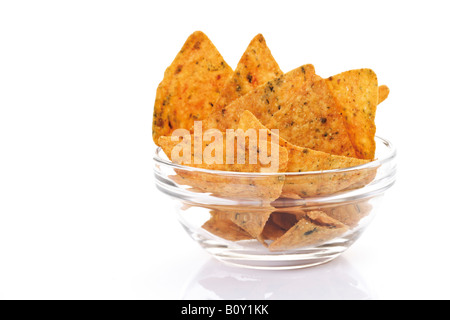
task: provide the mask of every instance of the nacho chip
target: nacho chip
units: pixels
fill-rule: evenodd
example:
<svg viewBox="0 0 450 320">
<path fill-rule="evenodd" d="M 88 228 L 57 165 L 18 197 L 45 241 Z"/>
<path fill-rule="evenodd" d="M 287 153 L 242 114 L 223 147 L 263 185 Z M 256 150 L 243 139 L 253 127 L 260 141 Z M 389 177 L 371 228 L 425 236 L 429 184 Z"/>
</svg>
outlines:
<svg viewBox="0 0 450 320">
<path fill-rule="evenodd" d="M 215 211 L 217 215 L 220 219 L 228 219 L 236 225 L 244 230 L 254 238 L 264 244 L 264 239 L 262 235 L 263 230 L 274 208 L 269 206 L 258 208 L 242 208 L 236 211 Z"/>
<path fill-rule="evenodd" d="M 373 167 L 375 168 L 371 168 L 365 169 L 363 170 L 364 178 L 363 178 L 358 181 L 356 181 L 341 191 L 349 191 L 362 188 L 370 184 L 376 177 L 378 169 L 378 167 Z"/>
<path fill-rule="evenodd" d="M 356 157 L 371 160 L 374 158 L 376 145 L 375 142 L 375 131 L 376 133 L 375 118 L 378 101 L 378 83 L 376 74 L 370 69 L 358 69 L 344 72 L 328 78 L 327 82 L 342 109 L 343 116 L 347 130 L 356 152 Z"/>
<path fill-rule="evenodd" d="M 160 136 L 169 135 L 176 129 L 180 128 L 189 129 L 193 126 L 195 120 L 202 119 L 211 112 L 211 108 L 220 95 L 220 90 L 233 73 L 231 69 L 206 35 L 199 31 L 193 33 L 188 39 L 172 63 L 165 71 L 164 78 L 158 87 L 155 101 L 153 119 L 153 138 L 156 145 Z"/>
<path fill-rule="evenodd" d="M 234 140 L 232 154 L 233 158 L 231 162 L 227 161 L 227 153 L 230 140 L 227 141 L 226 134 L 217 132 L 223 140 L 221 159 L 223 163 L 206 162 L 203 156 L 210 142 L 204 138 L 199 144 L 201 149 L 200 155 L 196 154 L 196 143 L 200 139 L 195 135 L 186 135 L 182 142 L 172 141 L 172 137 L 160 137 L 159 143 L 166 154 L 174 163 L 186 165 L 202 169 L 255 173 L 264 173 L 260 175 L 242 175 L 214 173 L 192 170 L 175 169 L 177 175 L 171 176 L 172 180 L 180 185 L 186 185 L 191 187 L 191 191 L 210 194 L 217 197 L 238 200 L 244 200 L 259 201 L 263 203 L 271 202 L 280 196 L 283 187 L 284 175 L 263 175 L 267 173 L 283 172 L 286 168 L 288 159 L 287 149 L 279 147 L 277 153 L 273 153 L 273 163 L 267 164 L 257 161 L 253 164 L 249 161 L 251 153 L 260 156 L 255 160 L 261 160 L 262 151 L 258 154 L 257 150 L 262 150 L 261 146 L 268 145 L 270 137 L 258 137 L 259 145 L 255 148 L 246 137 L 244 146 L 238 140 L 236 136 Z M 243 158 L 237 157 L 238 149 L 244 151 Z M 183 154 L 179 159 L 173 159 L 172 152 L 176 155 Z M 263 152 L 272 157 L 272 149 Z M 184 157 L 185 150 L 189 153 Z M 187 159 L 188 163 L 182 161 Z M 218 150 L 214 150 L 215 155 Z"/>
<path fill-rule="evenodd" d="M 263 84 L 270 80 L 281 76 L 282 72 L 266 44 L 264 37 L 259 33 L 250 43 L 240 60 L 235 70 L 233 75 L 227 82 L 222 90 L 220 96 L 214 105 L 214 110 L 220 110 L 234 100 L 246 94 L 258 86 Z"/>
<path fill-rule="evenodd" d="M 303 92 L 303 86 L 306 81 L 313 77 L 315 71 L 313 65 L 305 65 L 269 81 L 254 89 L 240 98 L 233 101 L 225 107 L 210 114 L 204 123 L 204 128 L 216 128 L 222 131 L 229 129 L 236 129 L 238 124 L 241 113 L 246 110 L 251 111 L 263 124 L 267 124 L 272 116 L 285 105 L 290 105 L 292 101 L 297 99 L 297 96 Z"/>
<path fill-rule="evenodd" d="M 361 165 L 370 161 L 360 159 L 334 155 L 327 153 L 297 146 L 290 143 L 279 136 L 279 142 L 280 146 L 286 148 L 289 153 L 289 157 L 286 172 L 300 172 L 317 171 L 339 169 Z M 246 130 L 253 128 L 258 130 L 267 129 L 270 136 L 275 134 L 262 125 L 259 121 L 250 111 L 246 110 L 241 115 L 238 127 L 241 129 Z"/>
<path fill-rule="evenodd" d="M 182 142 L 177 141 L 170 136 L 163 136 L 158 139 L 158 143 L 172 162 L 193 167 L 211 170 L 242 172 L 284 172 L 288 161 L 288 153 L 286 148 L 279 147 L 277 153 L 267 146 L 272 144 L 267 137 L 257 136 L 257 140 L 245 135 L 245 139 L 239 139 L 237 135 L 227 140 L 227 134 L 217 131 L 213 138 L 207 139 L 199 135 L 193 134 L 182 136 Z M 267 155 L 268 163 L 262 161 L 262 154 Z M 227 157 L 231 154 L 231 158 Z"/>
<path fill-rule="evenodd" d="M 319 244 L 330 240 L 345 233 L 348 229 L 348 227 L 336 220 L 319 211 L 307 212 L 307 218 L 301 219 L 290 229 L 282 236 L 269 245 L 269 249 L 272 251 L 276 251 L 296 249 L 307 246 Z"/>
<path fill-rule="evenodd" d="M 190 187 L 189 191 L 201 193 L 209 193 L 211 196 L 237 201 L 237 203 L 251 201 L 252 205 L 262 207 L 279 198 L 282 192 L 284 183 L 284 175 L 256 176 L 225 175 L 221 174 L 216 174 L 199 171 L 190 171 L 179 169 L 175 169 L 177 175 L 173 175 L 168 177 L 173 181 L 179 185 Z M 217 206 L 214 205 L 204 205 L 207 207 L 213 209 Z"/>
<path fill-rule="evenodd" d="M 320 209 L 328 215 L 328 216 L 341 222 L 351 228 L 356 227 L 361 219 L 368 215 L 372 211 L 372 206 L 369 202 L 369 200 L 363 200 L 359 201 L 345 204 L 339 204 L 331 206 L 327 208 Z"/>
<path fill-rule="evenodd" d="M 314 175 L 285 176 L 285 182 L 282 195 L 288 198 L 301 198 L 334 193 L 346 188 L 351 185 L 358 183 L 365 179 L 369 174 L 369 169 L 342 173 L 334 173 Z M 334 155 L 306 148 L 296 146 L 288 142 L 282 138 L 279 138 L 280 147 L 288 149 L 288 160 L 286 172 L 301 172 L 329 170 L 347 168 L 361 165 L 370 161 L 368 160 L 360 159 Z M 240 117 L 239 128 L 245 130 L 252 128 L 260 130 L 266 129 L 250 111 L 244 111 Z M 275 135 L 270 130 L 269 135 Z"/>
<path fill-rule="evenodd" d="M 316 75 L 311 80 L 307 81 L 300 91 L 296 93 L 297 97 L 289 103 L 282 106 L 278 112 L 277 111 L 266 125 L 263 121 L 260 121 L 270 129 L 279 129 L 280 136 L 292 144 L 303 147 L 336 155 L 351 157 L 355 157 L 355 151 L 348 134 L 338 105 L 331 91 L 328 87 L 325 80 Z"/>
<path fill-rule="evenodd" d="M 212 217 L 206 222 L 202 226 L 202 228 L 215 235 L 226 240 L 233 241 L 249 240 L 254 238 L 251 235 L 230 220 L 225 218 L 221 218 L 216 215 L 212 211 Z"/>
<path fill-rule="evenodd" d="M 390 91 L 389 87 L 385 85 L 382 85 L 378 87 L 378 104 L 379 104 L 385 100 L 386 100 L 390 92 Z"/>
<path fill-rule="evenodd" d="M 330 195 L 346 190 L 350 186 L 363 181 L 369 174 L 368 169 L 360 170 L 353 170 L 342 172 L 333 172 L 316 174 L 296 175 L 286 175 L 284 181 L 281 197 L 294 199 L 298 198 L 292 195 L 297 195 L 301 198 L 307 198 Z"/>
</svg>

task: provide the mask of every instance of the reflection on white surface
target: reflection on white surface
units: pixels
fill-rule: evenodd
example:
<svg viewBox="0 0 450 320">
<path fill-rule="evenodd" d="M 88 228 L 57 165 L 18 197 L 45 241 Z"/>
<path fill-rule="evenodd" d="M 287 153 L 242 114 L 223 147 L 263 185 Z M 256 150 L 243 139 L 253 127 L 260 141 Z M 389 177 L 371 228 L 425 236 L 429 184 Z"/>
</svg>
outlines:
<svg viewBox="0 0 450 320">
<path fill-rule="evenodd" d="M 323 265 L 310 268 L 294 270 L 274 271 L 245 269 L 226 265 L 213 259 L 207 261 L 191 279 L 186 286 L 182 295 L 182 299 L 203 300 L 230 300 L 234 299 L 241 300 L 312 300 L 316 299 L 327 300 L 341 299 L 360 300 L 374 299 L 374 295 L 357 272 L 342 256 L 333 261 Z"/>
</svg>

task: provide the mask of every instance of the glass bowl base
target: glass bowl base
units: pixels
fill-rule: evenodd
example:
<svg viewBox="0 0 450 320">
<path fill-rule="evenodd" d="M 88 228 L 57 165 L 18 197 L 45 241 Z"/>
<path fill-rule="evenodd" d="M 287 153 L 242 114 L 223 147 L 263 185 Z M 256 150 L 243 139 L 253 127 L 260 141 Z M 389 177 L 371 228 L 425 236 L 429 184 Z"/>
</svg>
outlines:
<svg viewBox="0 0 450 320">
<path fill-rule="evenodd" d="M 337 238 L 324 244 L 316 246 L 301 248 L 293 250 L 277 252 L 271 252 L 266 248 L 261 248 L 262 244 L 255 240 L 242 241 L 240 245 L 230 244 L 205 237 L 201 234 L 195 233 L 191 233 L 191 237 L 195 240 L 210 254 L 216 259 L 229 265 L 246 268 L 265 270 L 279 270 L 298 269 L 316 266 L 326 263 L 336 258 L 349 248 L 357 238 L 356 234 L 346 237 Z"/>
</svg>

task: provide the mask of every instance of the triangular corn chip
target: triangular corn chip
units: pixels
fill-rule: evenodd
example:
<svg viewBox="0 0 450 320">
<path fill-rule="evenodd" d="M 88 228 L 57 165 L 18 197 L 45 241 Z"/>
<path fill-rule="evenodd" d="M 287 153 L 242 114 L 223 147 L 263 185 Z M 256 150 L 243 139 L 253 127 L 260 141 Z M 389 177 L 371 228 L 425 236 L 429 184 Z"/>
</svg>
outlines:
<svg viewBox="0 0 450 320">
<path fill-rule="evenodd" d="M 227 136 L 227 134 L 217 131 L 217 135 L 220 139 L 215 138 L 210 140 L 195 134 L 190 134 L 183 136 L 181 141 L 171 136 L 163 136 L 158 139 L 158 146 L 159 144 L 167 156 L 173 163 L 199 168 L 211 170 L 242 172 L 260 172 L 264 173 L 275 172 L 284 172 L 286 168 L 288 160 L 288 151 L 284 147 L 279 147 L 277 153 L 272 152 L 272 148 L 267 147 L 273 143 L 267 139 L 271 136 L 259 136 L 257 140 L 251 142 L 249 137 L 245 135 L 245 140 L 241 140 L 237 136 L 231 136 L 231 141 Z M 261 161 L 261 151 L 263 147 L 268 158 L 272 162 Z M 218 143 L 214 149 L 213 143 Z M 257 156 L 252 160 L 252 155 Z M 183 154 L 188 151 L 190 154 Z M 231 158 L 226 157 L 231 154 Z M 240 156 L 240 149 L 242 152 Z"/>
<path fill-rule="evenodd" d="M 297 146 L 292 144 L 280 137 L 279 142 L 280 146 L 287 149 L 289 153 L 289 157 L 286 172 L 299 172 L 318 171 L 338 169 L 353 167 L 370 162 L 367 160 L 335 155 L 306 148 Z M 264 126 L 261 123 L 250 111 L 246 110 L 241 114 L 239 128 L 244 130 L 253 129 L 267 129 L 272 135 L 273 133 Z"/>
<path fill-rule="evenodd" d="M 324 208 L 319 209 L 325 212 L 329 216 L 343 223 L 351 228 L 356 227 L 361 219 L 368 215 L 372 211 L 372 206 L 367 199 L 357 201 L 345 203 L 341 203 Z"/>
<path fill-rule="evenodd" d="M 378 101 L 378 83 L 376 74 L 370 69 L 357 69 L 344 72 L 328 78 L 327 82 L 341 107 L 343 116 L 347 130 L 356 152 L 358 158 L 374 160 L 376 146 L 375 141 L 375 131 L 376 133 L 375 118 Z"/>
<path fill-rule="evenodd" d="M 221 91 L 221 95 L 214 105 L 214 110 L 220 110 L 234 100 L 246 94 L 255 88 L 274 78 L 281 76 L 282 72 L 266 44 L 264 37 L 260 33 L 257 36 L 253 38 L 240 60 L 235 70 L 233 75 L 227 82 Z"/>
<path fill-rule="evenodd" d="M 355 151 L 346 129 L 346 127 L 338 105 L 331 91 L 328 87 L 325 80 L 316 75 L 313 78 L 306 82 L 300 91 L 296 93 L 296 99 L 282 106 L 279 111 L 275 113 L 268 123 L 261 122 L 270 129 L 279 129 L 279 135 L 286 140 L 295 145 L 336 155 L 351 157 L 355 157 Z"/>
<path fill-rule="evenodd" d="M 160 136 L 169 135 L 176 129 L 180 128 L 189 129 L 193 126 L 195 120 L 203 119 L 210 113 L 213 105 L 220 95 L 220 90 L 233 72 L 213 44 L 204 33 L 197 31 L 190 36 L 172 63 L 165 71 L 164 78 L 158 87 L 155 100 L 153 120 L 153 138 L 156 144 Z"/>
<path fill-rule="evenodd" d="M 276 112 L 286 105 L 290 105 L 303 90 L 303 85 L 314 76 L 315 72 L 313 65 L 305 65 L 269 81 L 230 103 L 225 107 L 210 114 L 208 118 L 203 124 L 204 128 L 216 128 L 222 131 L 229 129 L 236 129 L 238 124 L 241 113 L 246 110 L 251 111 L 264 125 L 268 122 Z"/>
<path fill-rule="evenodd" d="M 307 213 L 307 216 L 299 221 L 283 235 L 270 244 L 268 248 L 272 251 L 290 250 L 312 245 L 316 245 L 330 240 L 344 233 L 348 230 L 348 227 L 340 222 L 328 216 L 324 212 L 318 211 L 312 211 Z"/>
<path fill-rule="evenodd" d="M 206 222 L 201 226 L 206 230 L 211 233 L 221 238 L 232 241 L 248 240 L 254 238 L 247 232 L 241 228 L 229 219 L 225 218 L 222 218 L 214 211 L 211 212 L 212 217 Z"/>
<path fill-rule="evenodd" d="M 272 152 L 272 148 L 267 148 L 267 155 L 271 157 L 271 163 L 261 162 L 261 153 L 257 153 L 264 144 L 273 143 L 268 141 L 269 137 L 259 137 L 256 149 L 249 143 L 249 139 L 245 138 L 245 143 L 243 147 L 236 136 L 233 140 L 233 161 L 227 161 L 227 148 L 230 144 L 225 133 L 217 132 L 224 143 L 210 154 L 222 151 L 220 159 L 222 163 L 216 163 L 209 158 L 207 150 L 212 143 L 205 139 L 200 140 L 195 134 L 187 134 L 182 141 L 172 141 L 172 137 L 160 136 L 158 143 L 172 162 L 202 169 L 226 171 L 267 173 L 284 172 L 288 161 L 288 153 L 286 148 L 278 147 L 278 153 Z M 176 169 L 177 175 L 171 177 L 172 180 L 181 185 L 187 185 L 192 187 L 193 191 L 210 193 L 214 196 L 232 199 L 249 199 L 263 203 L 270 202 L 278 198 L 281 194 L 284 180 L 284 175 L 260 176 L 248 176 L 217 174 L 199 171 Z M 234 157 L 237 152 L 238 148 L 244 152 L 241 163 L 237 161 L 239 157 Z M 253 164 L 249 161 L 251 152 L 260 155 Z M 196 146 L 197 142 L 202 153 L 196 155 Z M 189 152 L 185 158 L 184 151 Z"/>
<path fill-rule="evenodd" d="M 238 204 L 242 202 L 250 201 L 255 206 L 266 206 L 278 198 L 282 193 L 284 182 L 284 175 L 273 175 L 249 176 L 218 174 L 199 171 L 191 171 L 180 169 L 175 169 L 176 175 L 170 176 L 170 179 L 179 185 L 184 186 L 190 186 L 189 190 L 193 192 L 203 193 L 207 193 L 214 197 L 233 200 Z M 229 210 L 229 206 L 222 206 L 209 204 L 205 204 L 206 208 L 221 210 Z M 240 208 L 234 208 L 236 212 Z"/>
<path fill-rule="evenodd" d="M 302 198 L 335 193 L 358 183 L 360 183 L 360 188 L 371 181 L 368 178 L 374 170 L 368 169 L 345 172 L 336 172 L 307 175 L 286 175 L 284 181 L 282 196 L 289 198 Z M 279 141 L 280 147 L 288 150 L 288 159 L 286 172 L 304 172 L 330 170 L 348 168 L 361 165 L 369 162 L 369 160 L 360 159 L 334 155 L 297 146 L 290 143 L 279 136 Z M 266 129 L 252 113 L 248 111 L 244 111 L 240 118 L 239 128 L 245 130 L 252 128 L 260 130 Z M 273 132 L 269 130 L 268 136 L 275 136 Z M 362 180 L 366 183 L 361 184 Z"/>
<path fill-rule="evenodd" d="M 265 245 L 262 235 L 263 230 L 271 214 L 275 208 L 268 206 L 265 207 L 253 208 L 248 207 L 248 208 L 243 207 L 236 211 L 214 211 L 215 217 L 222 219 L 228 219 L 251 235 L 255 239 L 256 239 Z"/>
</svg>

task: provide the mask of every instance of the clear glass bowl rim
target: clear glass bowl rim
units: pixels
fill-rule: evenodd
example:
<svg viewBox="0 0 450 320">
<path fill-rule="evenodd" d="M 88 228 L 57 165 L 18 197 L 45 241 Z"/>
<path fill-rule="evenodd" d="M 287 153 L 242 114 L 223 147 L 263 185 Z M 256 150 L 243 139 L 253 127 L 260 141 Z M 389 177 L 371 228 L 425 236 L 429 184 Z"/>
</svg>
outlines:
<svg viewBox="0 0 450 320">
<path fill-rule="evenodd" d="M 163 159 L 159 153 L 163 152 L 161 147 L 157 147 L 153 159 L 156 163 L 173 168 L 188 171 L 202 172 L 204 173 L 220 175 L 234 175 L 246 177 L 264 177 L 284 175 L 287 176 L 300 176 L 315 175 L 339 173 L 343 173 L 353 171 L 377 168 L 393 160 L 396 156 L 397 152 L 396 148 L 389 140 L 376 136 L 375 139 L 384 144 L 388 151 L 383 156 L 365 164 L 339 169 L 317 171 L 299 172 L 276 172 L 270 173 L 248 172 L 225 171 L 204 169 L 200 168 L 177 164 L 174 163 L 169 160 Z"/>
</svg>

